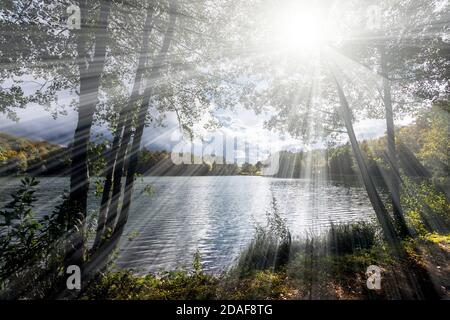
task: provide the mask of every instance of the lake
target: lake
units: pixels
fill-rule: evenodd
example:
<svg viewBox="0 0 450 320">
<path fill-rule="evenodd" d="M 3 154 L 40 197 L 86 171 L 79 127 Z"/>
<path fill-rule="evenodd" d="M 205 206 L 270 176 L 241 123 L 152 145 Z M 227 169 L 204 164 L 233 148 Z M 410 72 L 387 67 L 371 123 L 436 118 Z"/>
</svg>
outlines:
<svg viewBox="0 0 450 320">
<path fill-rule="evenodd" d="M 215 177 L 146 177 L 137 179 L 129 220 L 120 243 L 120 248 L 116 263 L 119 268 L 134 268 L 143 272 L 177 268 L 191 265 L 193 256 L 196 250 L 200 251 L 204 268 L 210 272 L 219 272 L 233 264 L 241 251 L 252 239 L 256 225 L 266 225 L 266 212 L 272 208 L 272 199 L 275 198 L 280 213 L 294 237 L 300 237 L 309 233 L 318 233 L 329 227 L 330 223 L 341 223 L 374 219 L 375 215 L 364 190 L 357 182 L 351 184 L 335 181 L 315 181 L 304 179 L 284 179 L 250 176 L 217 176 Z M 36 211 L 42 214 L 50 212 L 61 200 L 61 196 L 69 184 L 69 179 L 60 177 L 42 178 L 37 193 Z M 0 178 L 0 201 L 2 205 L 9 200 L 9 195 L 19 183 L 18 178 Z M 98 209 L 100 199 L 91 192 L 88 210 Z M 148 185 L 153 185 L 154 192 L 151 196 L 143 190 Z"/>
</svg>

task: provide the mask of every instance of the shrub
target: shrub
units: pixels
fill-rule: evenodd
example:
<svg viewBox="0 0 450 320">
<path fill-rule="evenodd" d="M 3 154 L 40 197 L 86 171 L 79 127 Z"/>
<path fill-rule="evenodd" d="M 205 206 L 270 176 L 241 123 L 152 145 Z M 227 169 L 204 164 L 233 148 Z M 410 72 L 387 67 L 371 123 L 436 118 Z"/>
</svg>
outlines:
<svg viewBox="0 0 450 320">
<path fill-rule="evenodd" d="M 409 223 L 415 230 L 418 234 L 423 236 L 428 233 L 437 232 L 441 234 L 447 234 L 450 229 L 450 204 L 446 196 L 443 192 L 439 192 L 435 186 L 431 183 L 426 181 L 416 182 L 409 178 L 403 176 L 404 191 L 402 195 L 402 203 L 404 207 L 406 218 Z"/>
<path fill-rule="evenodd" d="M 36 199 L 34 195 L 39 181 L 34 178 L 27 177 L 21 180 L 21 184 L 16 192 L 11 195 L 12 199 L 0 213 L 0 257 L 0 288 L 3 295 L 7 291 L 14 295 L 21 297 L 21 292 L 15 292 L 14 286 L 20 287 L 21 291 L 25 293 L 27 297 L 39 296 L 50 286 L 53 279 L 53 275 L 58 272 L 57 268 L 60 264 L 59 257 L 61 250 L 60 241 L 65 229 L 59 213 L 59 206 L 51 216 L 45 216 L 41 219 L 35 219 L 33 208 Z M 38 281 L 40 273 L 47 274 Z M 53 268 L 53 272 L 48 271 Z"/>
<path fill-rule="evenodd" d="M 216 292 L 218 283 L 218 278 L 204 273 L 201 267 L 200 255 L 195 253 L 193 263 L 193 271 L 182 270 L 168 271 L 157 274 L 148 274 L 144 276 L 140 276 L 136 274 L 131 270 L 124 270 L 116 272 L 109 271 L 94 279 L 82 295 L 82 299 L 140 299 L 163 300 L 176 300 L 212 299 L 216 296 Z"/>
</svg>

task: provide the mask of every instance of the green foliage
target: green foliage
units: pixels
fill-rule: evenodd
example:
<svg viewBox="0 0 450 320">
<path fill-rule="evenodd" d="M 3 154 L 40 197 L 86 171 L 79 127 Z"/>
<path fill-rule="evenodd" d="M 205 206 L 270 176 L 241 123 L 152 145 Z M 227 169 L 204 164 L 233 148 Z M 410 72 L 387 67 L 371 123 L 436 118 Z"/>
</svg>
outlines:
<svg viewBox="0 0 450 320">
<path fill-rule="evenodd" d="M 148 195 L 146 196 L 153 197 L 156 191 L 156 189 L 153 185 L 149 184 L 145 185 L 145 186 L 143 191 Z"/>
<path fill-rule="evenodd" d="M 60 253 L 58 245 L 65 230 L 64 217 L 60 214 L 60 210 L 63 209 L 64 204 L 57 207 L 54 213 L 50 216 L 46 215 L 40 219 L 35 218 L 33 208 L 36 199 L 35 194 L 36 188 L 39 183 L 35 178 L 29 178 L 27 177 L 21 180 L 21 184 L 17 191 L 11 195 L 12 199 L 0 213 L 1 222 L 0 225 L 0 255 L 2 258 L 0 262 L 0 286 L 5 287 L 9 282 L 13 282 L 23 277 L 31 270 L 33 274 L 39 274 L 39 270 L 47 270 L 57 260 Z M 31 283 L 27 283 L 26 286 L 31 286 Z M 49 275 L 48 279 L 52 279 Z"/>
<path fill-rule="evenodd" d="M 88 158 L 89 172 L 91 176 L 102 176 L 106 167 L 106 158 L 105 156 L 107 148 L 107 142 L 94 143 L 90 142 L 88 145 Z"/>
<path fill-rule="evenodd" d="M 200 253 L 198 249 L 194 254 L 193 261 L 192 265 L 195 273 L 197 274 L 201 274 L 202 272 L 201 254 Z"/>
<path fill-rule="evenodd" d="M 82 299 L 149 299 L 153 300 L 206 299 L 211 299 L 215 297 L 218 283 L 218 279 L 213 276 L 205 274 L 202 269 L 200 255 L 198 251 L 194 254 L 192 271 L 180 270 L 165 272 L 155 275 L 149 274 L 143 277 L 136 275 L 131 271 L 127 270 L 116 272 L 107 272 L 103 274 L 91 284 L 83 294 Z"/>
<path fill-rule="evenodd" d="M 356 173 L 354 161 L 352 151 L 349 144 L 344 144 L 346 145 L 334 147 L 327 150 L 328 154 L 328 161 L 329 171 L 330 175 L 339 175 L 337 176 L 353 175 Z"/>
<path fill-rule="evenodd" d="M 285 272 L 281 271 L 276 272 L 268 270 L 264 270 L 260 271 L 257 271 L 243 275 L 243 274 L 232 271 L 218 278 L 220 281 L 217 290 L 217 298 L 222 299 L 234 299 L 238 300 L 247 299 L 256 300 L 279 299 L 285 299 L 292 295 L 295 289 L 290 282 Z"/>
<path fill-rule="evenodd" d="M 450 116 L 447 102 L 434 105 L 431 109 L 423 110 L 412 125 L 404 127 L 399 130 L 398 137 L 417 157 L 421 162 L 432 174 L 434 178 L 441 179 L 448 179 L 449 166 L 450 160 L 450 130 L 449 128 Z"/>
<path fill-rule="evenodd" d="M 281 272 L 259 271 L 244 278 L 234 272 L 230 272 L 219 276 L 205 274 L 199 267 L 201 264 L 196 253 L 193 264 L 194 271 L 179 270 L 139 276 L 130 270 L 114 272 L 106 272 L 93 281 L 82 294 L 81 299 L 119 299 L 180 300 L 228 299 L 280 299 L 291 290 L 286 283 L 286 275 Z"/>
<path fill-rule="evenodd" d="M 129 241 L 133 241 L 135 238 L 139 236 L 139 232 L 135 230 L 135 231 L 130 232 L 127 236 L 127 237 Z"/>
<path fill-rule="evenodd" d="M 425 181 L 416 182 L 412 179 L 407 177 L 403 177 L 403 183 L 404 191 L 402 195 L 402 203 L 404 207 L 406 217 L 411 226 L 414 228 L 419 235 L 425 235 L 430 232 L 437 231 L 443 233 L 448 232 L 450 227 L 450 205 L 445 194 L 437 189 L 431 182 Z"/>
<path fill-rule="evenodd" d="M 142 277 L 135 275 L 130 271 L 121 271 L 115 273 L 111 272 L 105 273 L 98 279 L 96 283 L 89 287 L 84 294 L 82 299 L 116 299 L 120 300 L 125 299 L 172 300 L 189 299 L 210 299 L 214 297 L 214 292 L 216 281 L 213 277 L 204 274 L 200 275 L 191 274 L 185 271 L 178 271 L 166 272 L 158 276 L 148 275 Z"/>
<path fill-rule="evenodd" d="M 4 148 L 5 147 L 0 146 L 0 162 L 3 162 L 7 160 L 6 151 Z"/>
<path fill-rule="evenodd" d="M 103 179 L 97 178 L 94 183 L 95 184 L 95 188 L 94 195 L 98 197 L 102 195 L 104 190 L 104 186 Z"/>
<path fill-rule="evenodd" d="M 9 227 L 13 227 L 21 224 L 32 225 L 32 230 L 35 230 L 36 225 L 30 221 L 33 221 L 33 215 L 32 208 L 33 204 L 36 200 L 34 195 L 35 189 L 39 182 L 33 178 L 27 177 L 21 180 L 21 185 L 16 193 L 10 195 L 14 199 L 6 205 L 5 210 L 0 211 L 0 215 L 4 218 L 4 223 L 0 224 L 0 226 Z M 22 239 L 20 231 L 18 235 Z M 25 226 L 25 231 L 27 228 Z"/>
<path fill-rule="evenodd" d="M 450 245 L 450 234 L 445 235 L 441 235 L 437 233 L 430 233 L 432 234 L 428 234 L 423 238 L 426 240 L 436 244 L 441 244 Z"/>
</svg>

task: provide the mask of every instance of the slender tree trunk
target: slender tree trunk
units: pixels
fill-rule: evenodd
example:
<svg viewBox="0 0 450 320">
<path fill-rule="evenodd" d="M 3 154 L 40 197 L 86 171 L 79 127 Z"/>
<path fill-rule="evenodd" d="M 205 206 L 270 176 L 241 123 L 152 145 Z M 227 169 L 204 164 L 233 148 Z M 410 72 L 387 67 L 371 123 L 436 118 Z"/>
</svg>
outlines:
<svg viewBox="0 0 450 320">
<path fill-rule="evenodd" d="M 81 25 L 77 40 L 78 62 L 80 73 L 80 101 L 78 113 L 78 120 L 71 152 L 71 166 L 69 204 L 68 228 L 69 236 L 66 257 L 66 263 L 80 265 L 83 259 L 84 253 L 84 238 L 83 231 L 87 208 L 87 200 L 89 188 L 88 155 L 88 145 L 93 121 L 93 117 L 98 99 L 98 95 L 101 77 L 105 62 L 106 55 L 107 33 L 108 20 L 111 7 L 111 1 L 101 1 L 100 13 L 95 33 L 95 51 L 93 61 L 88 63 L 86 50 L 87 30 L 88 1 L 80 1 Z"/>
<path fill-rule="evenodd" d="M 381 227 L 385 238 L 390 247 L 395 254 L 398 255 L 398 240 L 396 234 L 395 228 L 388 213 L 370 176 L 356 137 L 353 126 L 351 116 L 351 111 L 341 85 L 335 75 L 334 75 L 340 101 L 341 107 L 340 111 L 342 119 L 344 120 L 345 125 L 354 154 L 358 166 L 360 170 L 364 185 Z"/>
<path fill-rule="evenodd" d="M 133 107 L 140 97 L 139 91 L 142 85 L 144 74 L 149 58 L 149 39 L 153 26 L 153 20 L 154 6 L 149 6 L 147 10 L 146 17 L 144 24 L 142 39 L 142 44 L 138 59 L 138 64 L 132 91 L 130 98 L 126 105 L 119 114 L 119 119 L 116 130 L 110 157 L 111 164 L 108 164 L 105 182 L 97 231 L 96 239 L 94 247 L 98 247 L 101 241 L 105 236 L 105 232 L 111 233 L 115 223 L 122 186 L 122 179 L 127 151 L 131 136 L 132 122 L 132 115 Z"/>
<path fill-rule="evenodd" d="M 172 41 L 175 30 L 175 25 L 177 17 L 178 0 L 172 0 L 170 3 L 170 19 L 168 28 L 165 35 L 161 50 L 155 60 L 150 73 L 150 83 L 144 93 L 144 98 L 139 107 L 137 115 L 137 126 L 134 134 L 127 171 L 123 203 L 122 209 L 115 228 L 114 233 L 118 232 L 121 233 L 126 222 L 127 222 L 135 176 L 138 162 L 138 154 L 139 152 L 147 114 L 151 96 L 153 91 L 152 82 L 156 79 L 161 76 L 161 71 Z"/>
<path fill-rule="evenodd" d="M 104 231 L 107 218 L 107 214 L 108 206 L 110 202 L 111 191 L 113 180 L 113 176 L 114 168 L 116 163 L 119 146 L 122 133 L 123 129 L 123 125 L 119 124 L 116 133 L 115 131 L 114 137 L 111 148 L 108 153 L 107 158 L 107 167 L 106 169 L 104 185 L 101 202 L 97 226 L 96 235 L 93 246 L 93 250 L 96 250 L 104 236 Z"/>
<path fill-rule="evenodd" d="M 393 210 L 393 215 L 397 229 L 401 237 L 403 238 L 410 235 L 404 216 L 401 204 L 400 193 L 401 195 L 400 174 L 395 142 L 395 129 L 394 125 L 392 103 L 390 82 L 388 78 L 388 71 L 387 60 L 385 50 L 382 46 L 381 51 L 381 70 L 383 78 L 383 88 L 384 94 L 383 98 L 386 112 L 387 140 L 387 145 L 388 149 L 387 154 L 390 170 L 390 181 L 388 182 Z"/>
<path fill-rule="evenodd" d="M 131 114 L 126 117 L 126 124 L 123 130 L 123 135 L 121 143 L 118 151 L 116 164 L 114 169 L 112 194 L 108 210 L 105 230 L 110 234 L 107 236 L 110 236 L 114 228 L 118 210 L 122 188 L 122 181 L 124 170 L 126 163 L 128 155 L 127 151 L 129 147 L 129 143 L 131 138 L 126 132 L 131 130 L 132 126 Z"/>
</svg>

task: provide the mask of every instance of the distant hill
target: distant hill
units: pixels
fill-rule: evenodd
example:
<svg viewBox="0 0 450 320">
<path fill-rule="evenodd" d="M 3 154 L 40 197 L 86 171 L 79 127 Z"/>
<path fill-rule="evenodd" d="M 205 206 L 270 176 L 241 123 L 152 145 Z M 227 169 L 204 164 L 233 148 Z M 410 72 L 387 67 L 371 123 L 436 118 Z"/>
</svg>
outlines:
<svg viewBox="0 0 450 320">
<path fill-rule="evenodd" d="M 44 141 L 36 141 L 26 138 L 19 137 L 0 132 L 0 175 L 24 174 L 27 173 L 37 175 L 63 175 L 68 168 L 69 160 L 67 148 Z"/>
<path fill-rule="evenodd" d="M 70 168 L 70 161 L 69 148 L 63 147 L 44 141 L 37 141 L 0 132 L 0 176 L 20 174 L 43 175 L 67 175 Z M 258 165 L 246 164 L 239 166 L 235 164 L 215 164 L 209 165 L 205 163 L 201 164 L 184 164 L 175 165 L 170 158 L 170 153 L 163 151 L 156 151 L 142 150 L 139 154 L 139 159 L 137 173 L 147 176 L 195 176 L 240 175 L 259 175 L 260 168 Z M 103 156 L 106 149 L 103 145 L 92 145 L 91 149 L 95 150 L 94 154 L 89 164 L 91 176 L 102 175 L 106 163 Z M 198 163 L 198 159 L 194 162 Z"/>
</svg>

